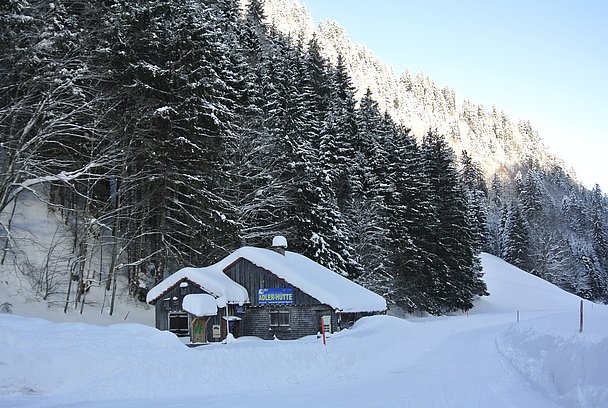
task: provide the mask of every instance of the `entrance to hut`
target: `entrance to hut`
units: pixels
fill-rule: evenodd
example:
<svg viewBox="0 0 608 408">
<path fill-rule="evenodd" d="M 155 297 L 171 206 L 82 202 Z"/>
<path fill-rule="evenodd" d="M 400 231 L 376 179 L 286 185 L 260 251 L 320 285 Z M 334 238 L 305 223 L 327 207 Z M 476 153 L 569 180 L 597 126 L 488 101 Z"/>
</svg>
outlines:
<svg viewBox="0 0 608 408">
<path fill-rule="evenodd" d="M 208 318 L 194 318 L 192 322 L 191 335 L 191 343 L 207 343 L 206 329 L 207 323 Z"/>
</svg>

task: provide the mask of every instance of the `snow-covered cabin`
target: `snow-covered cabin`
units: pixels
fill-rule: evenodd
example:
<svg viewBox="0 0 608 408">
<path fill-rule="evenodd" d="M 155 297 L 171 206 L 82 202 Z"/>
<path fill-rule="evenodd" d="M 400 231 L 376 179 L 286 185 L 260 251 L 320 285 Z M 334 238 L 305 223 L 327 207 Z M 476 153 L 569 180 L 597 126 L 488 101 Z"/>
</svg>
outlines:
<svg viewBox="0 0 608 408">
<path fill-rule="evenodd" d="M 181 303 L 185 295 L 193 293 L 206 293 L 216 298 L 218 305 L 218 315 L 209 320 L 208 325 L 220 325 L 222 339 L 226 336 L 226 321 L 233 336 L 255 336 L 265 339 L 293 339 L 320 332 L 324 322 L 326 331 L 332 332 L 348 326 L 362 316 L 384 313 L 387 307 L 385 299 L 378 295 L 304 256 L 286 250 L 286 240 L 282 237 L 275 237 L 271 249 L 248 247 L 241 248 L 214 265 L 204 268 L 184 268 L 170 276 L 148 292 L 147 302 L 156 305 L 156 327 L 163 330 L 170 330 L 182 335 L 188 334 L 181 328 L 186 326 L 185 321 L 178 327 L 172 324 L 172 315 L 186 313 Z M 195 316 L 191 314 L 187 317 L 191 323 Z M 208 338 L 213 341 L 211 329 Z M 188 324 L 189 331 L 193 325 Z"/>
</svg>

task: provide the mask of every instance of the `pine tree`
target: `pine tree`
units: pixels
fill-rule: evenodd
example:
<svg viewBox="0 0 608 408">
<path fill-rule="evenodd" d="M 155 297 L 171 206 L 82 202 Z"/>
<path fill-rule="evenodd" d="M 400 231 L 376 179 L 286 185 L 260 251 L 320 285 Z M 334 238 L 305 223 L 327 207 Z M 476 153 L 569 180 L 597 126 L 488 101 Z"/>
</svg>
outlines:
<svg viewBox="0 0 608 408">
<path fill-rule="evenodd" d="M 510 207 L 506 217 L 502 235 L 502 246 L 503 250 L 502 255 L 503 259 L 525 271 L 531 271 L 531 266 L 529 248 L 530 248 L 528 227 L 522 213 L 521 209 L 517 203 L 513 203 Z"/>
<path fill-rule="evenodd" d="M 388 172 L 387 180 L 388 188 L 386 199 L 390 255 L 388 259 L 388 270 L 394 281 L 389 298 L 398 305 L 411 311 L 424 309 L 423 303 L 427 295 L 424 291 L 424 277 L 433 270 L 432 264 L 437 259 L 433 254 L 426 252 L 424 248 L 426 241 L 428 228 L 432 228 L 432 214 L 429 209 L 424 192 L 424 183 L 420 152 L 415 140 L 408 129 L 398 128 L 387 114 L 384 119 L 387 136 L 385 152 L 387 152 Z"/>
<path fill-rule="evenodd" d="M 470 224 L 466 197 L 455 164 L 455 155 L 442 137 L 430 131 L 423 140 L 422 149 L 423 166 L 427 183 L 426 193 L 437 222 L 431 233 L 430 239 L 424 249 L 436 256 L 437 261 L 431 275 L 427 279 L 425 290 L 432 301 L 424 305 L 430 313 L 441 313 L 454 310 L 469 310 L 473 305 L 472 301 L 475 297 L 486 293 L 485 284 L 481 278 L 481 265 L 479 257 L 479 241 L 475 234 L 476 226 Z"/>
<path fill-rule="evenodd" d="M 597 290 L 602 294 L 605 299 L 608 298 L 607 294 L 608 282 L 608 212 L 606 209 L 606 200 L 601 190 L 600 186 L 596 184 L 591 192 L 592 197 L 591 204 L 591 215 L 593 246 L 600 266 L 602 270 L 600 274 L 604 276 L 602 287 Z"/>
<path fill-rule="evenodd" d="M 333 74 L 329 74 L 324 59 L 320 57 L 315 38 L 310 43 L 305 67 L 303 89 L 308 108 L 307 125 L 303 130 L 312 154 L 309 158 L 306 174 L 308 186 L 313 192 L 308 197 L 311 208 L 310 238 L 306 243 L 305 253 L 309 253 L 313 259 L 339 273 L 354 278 L 362 274 L 361 267 L 356 258 L 352 244 L 352 233 L 349 229 L 345 214 L 348 204 L 352 202 L 351 186 L 349 182 L 349 173 L 352 162 L 353 151 L 349 137 L 355 129 L 344 126 L 355 116 L 353 94 L 350 87 L 350 79 L 344 70 L 337 69 Z"/>
<path fill-rule="evenodd" d="M 522 214 L 530 225 L 535 226 L 542 219 L 543 213 L 543 209 L 546 207 L 543 202 L 546 195 L 543 188 L 540 172 L 534 169 L 529 169 L 524 178 L 522 183 L 519 198 L 521 205 Z"/>
<path fill-rule="evenodd" d="M 389 210 L 386 197 L 394 190 L 390 179 L 388 157 L 389 140 L 394 132 L 384 121 L 377 104 L 372 98 L 369 88 L 361 101 L 357 113 L 357 134 L 353 144 L 355 154 L 349 183 L 352 187 L 352 199 L 345 209 L 345 215 L 347 219 L 348 229 L 352 232 L 353 250 L 362 268 L 362 275 L 358 277 L 358 283 L 386 296 L 392 295 L 393 278 L 390 265 L 390 237 L 388 225 Z"/>
<path fill-rule="evenodd" d="M 237 22 L 229 19 L 236 17 L 224 8 L 192 3 L 148 3 L 145 8 L 126 1 L 117 12 L 116 41 L 117 92 L 123 99 L 120 106 L 126 126 L 131 165 L 135 174 L 128 174 L 125 188 L 134 204 L 132 216 L 139 221 L 131 222 L 129 234 L 135 237 L 128 252 L 133 294 L 145 293 L 149 284 L 164 278 L 165 271 L 171 271 L 184 264 L 210 264 L 239 244 L 235 226 L 235 210 L 224 193 L 224 185 L 233 181 L 225 176 L 229 165 L 228 154 L 234 146 L 241 119 L 240 105 L 245 102 L 244 67 L 231 46 L 234 39 L 229 28 Z M 215 29 L 219 26 L 226 27 L 222 32 Z"/>
<path fill-rule="evenodd" d="M 353 164 L 354 153 L 353 141 L 356 137 L 357 132 L 354 91 L 351 80 L 344 65 L 343 57 L 339 56 L 337 64 L 331 76 L 329 87 L 331 91 L 329 105 L 320 137 L 321 165 L 336 196 L 340 210 L 344 210 L 352 198 L 352 187 L 349 174 Z"/>
<path fill-rule="evenodd" d="M 468 216 L 475 243 L 475 252 L 481 251 L 488 240 L 487 214 L 488 192 L 482 171 L 478 164 L 474 163 L 472 159 L 465 150 L 461 156 L 461 162 L 462 168 L 461 173 L 461 177 L 467 200 Z"/>
</svg>

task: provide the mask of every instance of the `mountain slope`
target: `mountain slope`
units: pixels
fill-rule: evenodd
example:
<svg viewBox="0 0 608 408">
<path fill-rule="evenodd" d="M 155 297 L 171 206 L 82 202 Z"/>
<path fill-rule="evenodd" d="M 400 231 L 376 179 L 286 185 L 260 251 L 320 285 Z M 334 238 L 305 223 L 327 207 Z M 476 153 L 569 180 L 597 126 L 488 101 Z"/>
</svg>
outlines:
<svg viewBox="0 0 608 408">
<path fill-rule="evenodd" d="M 367 88 L 371 90 L 381 109 L 386 111 L 399 123 L 411 128 L 419 139 L 430 128 L 436 129 L 447 137 L 457 153 L 465 150 L 480 163 L 488 176 L 520 163 L 532 160 L 547 168 L 558 166 L 564 168 L 564 163 L 550 152 L 532 125 L 526 121 L 517 122 L 495 107 L 489 108 L 464 99 L 448 87 L 441 88 L 423 73 L 412 74 L 407 70 L 398 78 L 393 69 L 378 58 L 364 45 L 353 42 L 344 28 L 334 21 L 323 21 L 315 28 L 306 7 L 294 0 L 266 0 L 267 23 L 274 25 L 276 29 L 295 38 L 303 37 L 305 43 L 314 34 L 320 43 L 324 56 L 336 64 L 338 53 L 342 55 L 360 98 Z"/>
</svg>

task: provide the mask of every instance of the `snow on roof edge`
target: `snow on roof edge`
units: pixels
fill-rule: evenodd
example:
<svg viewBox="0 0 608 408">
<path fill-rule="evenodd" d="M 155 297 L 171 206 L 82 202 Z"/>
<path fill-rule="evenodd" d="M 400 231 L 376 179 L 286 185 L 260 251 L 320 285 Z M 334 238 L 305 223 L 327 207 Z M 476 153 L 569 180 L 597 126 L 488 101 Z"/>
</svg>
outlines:
<svg viewBox="0 0 608 408">
<path fill-rule="evenodd" d="M 200 317 L 204 317 L 213 316 L 217 314 L 218 306 L 217 299 L 211 295 L 205 294 L 189 294 L 184 297 L 182 304 L 183 310 L 195 316 Z"/>
<path fill-rule="evenodd" d="M 249 295 L 246 289 L 231 279 L 223 273 L 220 263 L 203 268 L 186 267 L 182 268 L 160 282 L 149 291 L 146 297 L 146 303 L 152 304 L 174 287 L 184 281 L 188 281 L 198 286 L 203 290 L 217 298 L 219 303 L 226 304 L 237 304 L 242 305 L 249 302 Z"/>
</svg>

